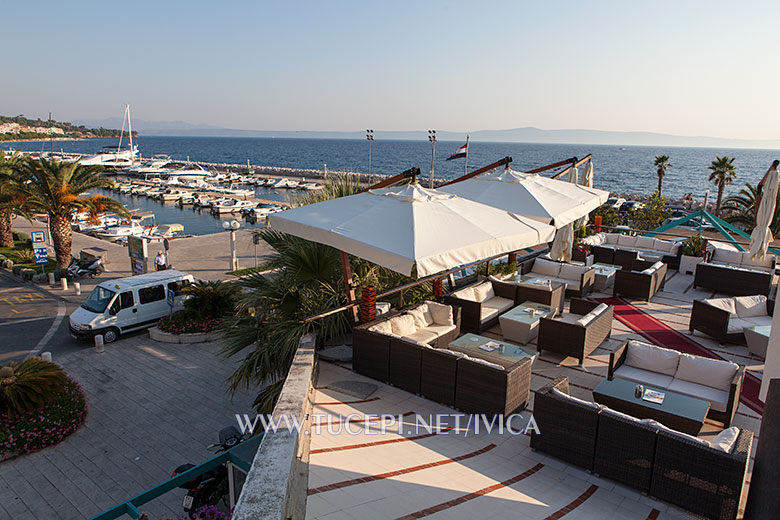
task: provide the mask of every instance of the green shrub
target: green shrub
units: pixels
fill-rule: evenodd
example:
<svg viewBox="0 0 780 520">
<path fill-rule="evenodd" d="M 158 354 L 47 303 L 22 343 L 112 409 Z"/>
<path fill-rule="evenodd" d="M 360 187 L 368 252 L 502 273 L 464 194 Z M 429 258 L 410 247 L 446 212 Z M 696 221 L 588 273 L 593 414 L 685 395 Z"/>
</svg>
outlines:
<svg viewBox="0 0 780 520">
<path fill-rule="evenodd" d="M 20 363 L 12 362 L 0 369 L 0 412 L 14 415 L 32 410 L 41 406 L 50 398 L 57 395 L 62 389 L 65 378 L 65 373 L 59 365 L 49 361 L 45 361 L 38 357 L 32 357 Z"/>
<path fill-rule="evenodd" d="M 707 245 L 707 240 L 703 237 L 699 235 L 688 236 L 683 243 L 682 248 L 682 254 L 693 257 L 702 257 Z"/>
<path fill-rule="evenodd" d="M 20 274 L 23 279 L 28 281 L 32 280 L 35 275 L 36 275 L 36 271 L 32 269 L 28 268 L 23 268 L 20 270 Z"/>
<path fill-rule="evenodd" d="M 213 318 L 202 319 L 193 317 L 188 310 L 178 312 L 169 317 L 162 318 L 158 323 L 158 327 L 161 331 L 175 334 L 194 333 L 206 333 L 221 329 L 221 324 L 220 320 Z"/>
<path fill-rule="evenodd" d="M 190 296 L 184 303 L 187 314 L 192 318 L 197 320 L 210 319 L 218 319 L 225 315 L 234 311 L 235 301 L 238 294 L 238 289 L 234 284 L 218 281 L 202 281 L 184 288 L 182 292 Z"/>
<path fill-rule="evenodd" d="M 67 278 L 68 270 L 67 268 L 63 268 L 59 269 L 55 269 L 53 272 L 55 277 L 55 281 L 58 281 L 63 278 Z"/>
<path fill-rule="evenodd" d="M 12 231 L 12 235 L 14 242 L 22 242 L 26 243 L 27 241 L 31 241 L 31 239 L 29 235 L 23 232 L 19 231 Z"/>
<path fill-rule="evenodd" d="M 16 263 L 22 264 L 26 264 L 33 263 L 35 259 L 34 253 L 32 249 L 19 249 L 14 252 L 16 258 L 15 259 Z"/>
<path fill-rule="evenodd" d="M 490 274 L 495 276 L 508 275 L 516 275 L 518 271 L 518 264 L 516 261 L 509 263 L 507 262 L 491 263 L 490 268 Z M 475 274 L 484 276 L 487 275 L 486 268 L 486 264 L 479 264 L 475 269 Z"/>
<path fill-rule="evenodd" d="M 640 230 L 652 230 L 661 226 L 672 214 L 672 210 L 666 207 L 666 199 L 657 192 L 656 192 L 647 199 L 644 207 L 634 211 L 632 215 L 632 228 Z"/>
<path fill-rule="evenodd" d="M 602 218 L 601 226 L 608 232 L 620 224 L 620 220 L 618 212 L 616 209 L 610 206 L 600 206 L 592 211 L 589 215 L 589 220 L 592 224 L 596 216 L 601 216 Z"/>
</svg>

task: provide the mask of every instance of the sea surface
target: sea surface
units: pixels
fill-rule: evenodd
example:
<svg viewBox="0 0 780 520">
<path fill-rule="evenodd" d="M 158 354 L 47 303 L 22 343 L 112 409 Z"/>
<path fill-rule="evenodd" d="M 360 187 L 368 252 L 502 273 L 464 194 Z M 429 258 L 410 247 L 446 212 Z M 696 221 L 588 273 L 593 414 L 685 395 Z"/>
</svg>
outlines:
<svg viewBox="0 0 780 520">
<path fill-rule="evenodd" d="M 708 181 L 710 163 L 718 156 L 727 155 L 735 158 L 737 179 L 725 192 L 735 192 L 747 182 L 755 184 L 764 174 L 774 159 L 780 159 L 780 150 L 711 148 L 616 146 L 601 145 L 505 143 L 471 141 L 468 162 L 469 171 L 508 156 L 513 158 L 512 169 L 523 171 L 572 157 L 583 157 L 589 153 L 593 154 L 596 187 L 622 193 L 650 194 L 657 188 L 657 176 L 653 164 L 654 156 L 662 154 L 670 155 L 671 166 L 664 180 L 663 195 L 678 197 L 690 192 L 699 200 L 703 198 L 706 188 L 715 191 L 714 185 Z M 142 157 L 168 153 L 173 159 L 244 164 L 249 160 L 252 165 L 313 169 L 321 169 L 361 172 L 368 172 L 368 141 L 352 139 L 301 139 L 141 136 L 136 140 Z M 431 164 L 431 145 L 422 134 L 420 141 L 374 140 L 372 147 L 371 172 L 392 175 L 416 165 L 427 178 Z M 445 161 L 463 142 L 439 141 L 436 145 L 435 176 L 445 178 L 455 178 L 464 172 L 464 159 Z M 104 146 L 117 144 L 117 139 L 90 139 L 79 141 L 54 141 L 54 150 L 69 152 L 95 153 Z M 49 141 L 19 143 L 3 143 L 0 147 L 34 151 L 49 150 Z"/>
<path fill-rule="evenodd" d="M 736 180 L 726 190 L 726 194 L 737 192 L 746 182 L 757 183 L 775 158 L 780 158 L 780 151 L 755 149 L 620 146 L 481 142 L 472 140 L 468 159 L 469 171 L 509 156 L 513 158 L 512 169 L 524 171 L 572 157 L 583 157 L 589 153 L 593 155 L 596 187 L 619 193 L 650 194 L 657 188 L 657 177 L 653 162 L 656 155 L 665 154 L 670 156 L 671 167 L 664 178 L 663 195 L 676 198 L 691 192 L 696 200 L 703 201 L 707 189 L 711 190 L 710 200 L 715 201 L 716 187 L 708 181 L 710 163 L 718 156 L 727 155 L 735 158 Z M 142 158 L 156 154 L 168 154 L 174 159 L 245 165 L 248 159 L 252 165 L 340 171 L 368 172 L 368 142 L 363 140 L 329 139 L 300 139 L 140 136 L 137 141 Z M 222 221 L 237 218 L 243 226 L 260 227 L 263 223 L 254 223 L 235 217 L 214 218 L 209 213 L 138 197 L 109 192 L 130 208 L 155 212 L 157 224 L 182 223 L 187 234 L 208 234 L 222 231 Z M 414 166 L 419 167 L 426 179 L 431 168 L 431 145 L 423 135 L 420 141 L 376 140 L 372 144 L 371 172 L 392 175 Z M 463 174 L 465 160 L 445 161 L 464 142 L 438 141 L 436 147 L 435 174 L 437 178 L 454 178 Z M 54 151 L 96 153 L 104 146 L 117 144 L 117 139 L 89 139 L 80 141 L 54 141 Z M 33 151 L 45 151 L 51 149 L 48 141 L 18 143 L 1 143 L 0 148 Z M 288 192 L 256 188 L 258 198 L 284 201 Z"/>
</svg>

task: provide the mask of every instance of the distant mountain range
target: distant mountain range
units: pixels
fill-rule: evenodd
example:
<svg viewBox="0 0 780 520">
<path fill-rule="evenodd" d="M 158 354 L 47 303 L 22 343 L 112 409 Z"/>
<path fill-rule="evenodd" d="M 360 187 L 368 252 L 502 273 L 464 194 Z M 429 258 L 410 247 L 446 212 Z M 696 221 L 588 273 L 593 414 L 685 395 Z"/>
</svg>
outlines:
<svg viewBox="0 0 780 520">
<path fill-rule="evenodd" d="M 532 127 L 525 127 L 503 130 L 481 130 L 467 133 L 474 141 L 509 142 L 642 146 L 685 146 L 692 147 L 780 149 L 780 140 L 758 140 L 736 139 L 702 136 L 686 136 L 649 132 L 629 132 L 576 129 L 564 129 L 548 130 Z M 150 121 L 132 119 L 133 130 L 148 136 L 250 137 L 281 138 L 360 139 L 365 139 L 365 131 L 280 131 L 231 129 L 208 125 L 196 125 L 181 121 Z M 423 140 L 427 138 L 427 131 L 387 131 L 375 130 L 376 139 Z M 121 128 L 121 118 L 109 118 L 98 120 L 78 120 L 73 123 L 95 128 Z M 467 132 L 437 131 L 438 139 L 444 141 L 465 141 Z"/>
</svg>

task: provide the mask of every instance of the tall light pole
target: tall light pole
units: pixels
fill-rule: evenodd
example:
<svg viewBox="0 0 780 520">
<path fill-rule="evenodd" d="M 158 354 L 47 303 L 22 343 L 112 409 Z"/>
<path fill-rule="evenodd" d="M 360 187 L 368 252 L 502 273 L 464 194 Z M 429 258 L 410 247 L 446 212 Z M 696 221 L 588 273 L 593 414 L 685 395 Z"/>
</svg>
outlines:
<svg viewBox="0 0 780 520">
<path fill-rule="evenodd" d="M 229 230 L 231 235 L 230 239 L 231 243 L 231 270 L 235 271 L 239 269 L 239 267 L 236 249 L 236 232 L 240 227 L 240 223 L 236 220 L 222 222 L 222 225 L 225 230 Z"/>
<path fill-rule="evenodd" d="M 431 163 L 430 178 L 429 187 L 432 188 L 434 187 L 434 170 L 435 156 L 436 134 L 436 130 L 428 130 L 428 138 L 432 145 L 432 158 Z"/>
<path fill-rule="evenodd" d="M 367 129 L 366 132 L 366 136 L 369 146 L 368 170 L 369 177 L 370 176 L 372 172 L 371 167 L 371 159 L 372 143 L 374 139 L 373 130 L 371 129 Z"/>
</svg>

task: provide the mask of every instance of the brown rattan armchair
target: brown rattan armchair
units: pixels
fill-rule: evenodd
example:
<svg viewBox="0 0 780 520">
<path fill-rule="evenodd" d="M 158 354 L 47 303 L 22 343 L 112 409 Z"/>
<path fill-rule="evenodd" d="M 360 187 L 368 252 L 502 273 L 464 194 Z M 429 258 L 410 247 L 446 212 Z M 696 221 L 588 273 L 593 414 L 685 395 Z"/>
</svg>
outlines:
<svg viewBox="0 0 780 520">
<path fill-rule="evenodd" d="M 470 358 L 459 358 L 457 362 L 457 369 L 455 395 L 455 407 L 466 413 L 494 415 L 499 414 L 508 415 L 522 411 L 527 407 L 530 397 L 531 366 L 533 362 L 533 358 L 525 358 L 514 364 L 501 368 L 488 366 Z"/>
<path fill-rule="evenodd" d="M 498 324 L 498 314 L 484 321 L 481 319 L 482 313 L 482 302 L 464 299 L 457 297 L 456 293 L 466 287 L 462 287 L 443 297 L 442 302 L 452 306 L 461 310 L 461 331 L 474 333 L 478 334 Z M 517 286 L 508 282 L 499 281 L 493 278 L 488 279 L 492 284 L 495 296 L 512 301 L 514 305 L 518 305 L 517 298 Z M 484 282 L 486 280 L 482 280 L 470 285 L 475 286 Z"/>
<path fill-rule="evenodd" d="M 538 432 L 531 431 L 530 447 L 592 472 L 596 446 L 600 409 L 596 404 L 566 398 L 554 393 L 553 388 L 564 394 L 569 394 L 569 382 L 567 377 L 561 376 L 544 386 L 535 393 L 534 404 L 534 418 L 538 427 Z"/>
<path fill-rule="evenodd" d="M 540 320 L 537 342 L 537 349 L 540 353 L 545 350 L 577 358 L 582 365 L 584 358 L 599 346 L 611 333 L 614 310 L 614 306 L 607 306 L 607 309 L 598 315 L 585 325 L 574 322 L 571 318 L 565 319 L 544 318 Z M 600 304 L 581 299 L 571 298 L 569 315 L 583 316 L 588 314 Z"/>
<path fill-rule="evenodd" d="M 642 271 L 652 266 L 654 262 L 635 260 L 632 265 L 631 270 L 626 269 L 622 269 L 616 272 L 613 291 L 613 295 L 622 295 L 630 298 L 641 299 L 648 301 L 659 291 L 663 288 L 668 268 L 667 264 L 662 263 L 661 267 L 651 274 L 642 273 Z"/>
<path fill-rule="evenodd" d="M 734 268 L 724 265 L 705 263 L 697 264 L 695 273 L 693 287 L 700 287 L 713 290 L 718 292 L 737 296 L 756 295 L 769 295 L 772 285 L 773 271 L 754 270 Z"/>
</svg>

